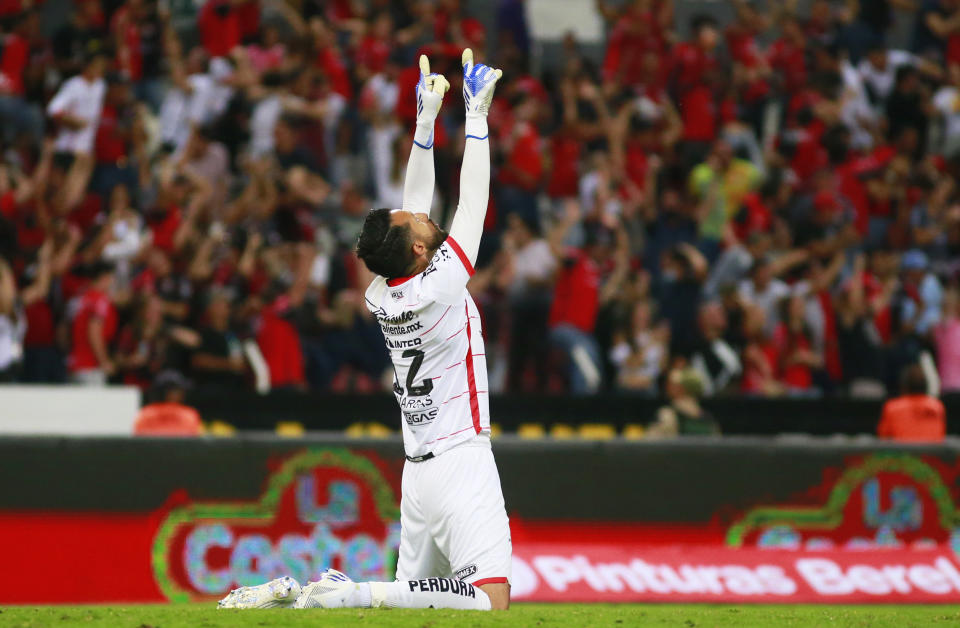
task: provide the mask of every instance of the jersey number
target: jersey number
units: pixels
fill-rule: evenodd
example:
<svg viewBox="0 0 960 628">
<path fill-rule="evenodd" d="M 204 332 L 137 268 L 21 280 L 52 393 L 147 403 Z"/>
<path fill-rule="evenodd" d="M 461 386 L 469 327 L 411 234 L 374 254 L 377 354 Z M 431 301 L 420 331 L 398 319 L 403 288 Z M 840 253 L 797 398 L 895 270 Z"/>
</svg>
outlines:
<svg viewBox="0 0 960 628">
<path fill-rule="evenodd" d="M 428 395 L 433 390 L 433 381 L 430 379 L 424 379 L 420 385 L 415 385 L 415 381 L 417 373 L 421 366 L 425 355 L 423 351 L 415 349 L 409 349 L 403 352 L 402 357 L 405 358 L 413 357 L 414 358 L 407 374 L 406 385 L 408 395 L 412 397 L 416 397 Z"/>
</svg>

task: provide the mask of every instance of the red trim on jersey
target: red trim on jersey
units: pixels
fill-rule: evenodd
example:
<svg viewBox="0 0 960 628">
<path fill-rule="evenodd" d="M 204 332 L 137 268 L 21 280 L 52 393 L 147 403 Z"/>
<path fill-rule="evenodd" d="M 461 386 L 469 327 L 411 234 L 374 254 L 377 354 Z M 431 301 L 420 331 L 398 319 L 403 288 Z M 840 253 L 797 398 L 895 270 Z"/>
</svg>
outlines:
<svg viewBox="0 0 960 628">
<path fill-rule="evenodd" d="M 473 422 L 473 427 L 478 435 L 481 431 L 480 414 L 474 370 L 471 340 L 472 340 L 468 302 L 465 299 L 465 307 L 467 318 L 467 322 L 466 326 L 468 345 L 467 352 L 465 360 L 467 373 L 468 387 L 470 395 L 470 405 Z M 466 265 L 468 261 L 462 257 Z M 472 267 L 468 266 L 468 270 L 472 271 Z M 460 247 L 455 247 L 458 252 Z"/>
<path fill-rule="evenodd" d="M 475 581 L 471 583 L 473 586 L 478 587 L 487 584 L 491 584 L 508 583 L 508 579 L 505 577 L 493 577 L 491 578 L 486 578 Z"/>
<path fill-rule="evenodd" d="M 429 445 L 440 440 L 443 440 L 452 436 L 468 430 L 474 429 L 472 425 L 468 427 L 457 431 L 435 439 L 424 444 Z"/>
<path fill-rule="evenodd" d="M 448 307 L 443 314 L 433 326 L 429 329 L 423 332 L 418 336 L 422 336 L 421 337 L 425 335 L 434 329 L 443 319 L 452 307 L 453 306 L 448 306 Z"/>
<path fill-rule="evenodd" d="M 469 320 L 466 326 L 460 328 L 456 333 L 450 336 L 446 339 L 448 341 L 455 337 L 465 330 L 465 328 L 468 332 L 468 336 L 469 334 Z"/>
<path fill-rule="evenodd" d="M 403 284 L 411 279 L 417 275 L 410 275 L 410 276 L 394 278 L 392 279 L 387 279 L 387 286 L 394 287 Z"/>
<path fill-rule="evenodd" d="M 470 392 L 469 390 L 449 398 L 440 404 L 442 405 L 440 406 L 444 405 L 450 401 L 457 399 Z"/>
<path fill-rule="evenodd" d="M 453 238 L 448 236 L 446 240 L 457 255 L 463 264 L 469 275 L 473 277 L 475 270 L 469 259 L 460 246 Z"/>
</svg>

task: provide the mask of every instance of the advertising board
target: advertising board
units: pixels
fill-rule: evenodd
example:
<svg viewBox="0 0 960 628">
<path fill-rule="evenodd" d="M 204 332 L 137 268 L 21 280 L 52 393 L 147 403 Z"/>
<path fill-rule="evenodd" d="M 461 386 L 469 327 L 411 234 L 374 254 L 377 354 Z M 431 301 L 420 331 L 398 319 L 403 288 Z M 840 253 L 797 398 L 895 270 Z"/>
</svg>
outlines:
<svg viewBox="0 0 960 628">
<path fill-rule="evenodd" d="M 38 481 L 36 487 L 9 487 L 0 493 L 0 603 L 173 602 L 214 600 L 236 586 L 255 584 L 284 574 L 306 582 L 332 566 L 362 580 L 392 580 L 400 537 L 399 492 L 403 462 L 396 448 L 317 445 L 267 439 L 221 445 L 127 441 L 82 445 L 70 440 L 70 452 L 49 443 L 30 442 L 32 470 L 24 470 L 22 482 Z M 582 505 L 563 511 L 564 505 L 528 503 L 533 493 L 504 483 L 514 545 L 513 594 L 518 601 L 856 602 L 927 603 L 960 601 L 960 521 L 956 512 L 957 457 L 912 451 L 864 451 L 838 456 L 822 450 L 802 451 L 803 468 L 783 457 L 780 467 L 792 465 L 810 481 L 803 485 L 791 474 L 792 492 L 776 496 L 759 492 L 735 505 L 726 497 L 707 520 L 693 520 L 702 507 L 683 504 L 650 512 L 676 512 L 676 520 L 637 517 L 619 521 L 585 517 Z M 593 479 L 586 469 L 570 503 L 584 504 L 592 496 L 598 511 L 610 510 L 597 486 L 614 469 L 636 463 L 637 457 L 619 449 Z M 504 449 L 500 474 L 522 481 L 516 465 L 526 465 L 532 478 L 549 470 L 532 467 L 556 459 L 517 447 Z M 77 465 L 76 477 L 64 476 L 59 484 L 49 482 L 43 469 L 84 459 L 105 469 Z M 680 468 L 691 468 L 717 454 L 714 449 L 686 450 Z M 16 580 L 21 573 L 39 573 L 59 586 L 24 588 Z M 694 493 L 703 476 L 672 476 L 672 486 Z M 142 468 L 158 460 L 168 460 L 169 472 Z M 616 483 L 611 490 L 640 494 L 642 489 Z M 69 495 L 76 499 L 71 508 L 39 507 L 64 503 Z M 545 518 L 529 516 L 547 508 L 557 515 Z M 757 450 L 758 465 L 769 459 L 769 452 Z M 196 475 L 196 469 L 217 469 L 211 476 Z M 90 483 L 105 474 L 112 485 Z M 745 486 L 737 486 L 738 495 L 750 495 Z"/>
</svg>

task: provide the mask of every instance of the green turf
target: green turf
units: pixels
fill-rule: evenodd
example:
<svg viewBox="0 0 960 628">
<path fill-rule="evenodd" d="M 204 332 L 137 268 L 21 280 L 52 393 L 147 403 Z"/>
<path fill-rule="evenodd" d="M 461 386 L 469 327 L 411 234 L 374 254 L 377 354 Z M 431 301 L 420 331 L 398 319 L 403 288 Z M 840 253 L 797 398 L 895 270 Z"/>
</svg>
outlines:
<svg viewBox="0 0 960 628">
<path fill-rule="evenodd" d="M 516 604 L 509 612 L 490 613 L 435 610 L 422 611 L 350 609 L 329 611 L 315 610 L 218 611 L 209 605 L 163 606 L 106 606 L 0 607 L 0 626 L 31 628 L 54 626 L 117 626 L 133 628 L 165 628 L 176 627 L 207 628 L 220 627 L 257 628 L 267 626 L 289 627 L 352 626 L 418 628 L 508 626 L 575 628 L 591 626 L 681 626 L 685 627 L 704 626 L 808 626 L 905 627 L 960 624 L 960 606 L 793 606 L 647 605 L 572 605 Z"/>
</svg>

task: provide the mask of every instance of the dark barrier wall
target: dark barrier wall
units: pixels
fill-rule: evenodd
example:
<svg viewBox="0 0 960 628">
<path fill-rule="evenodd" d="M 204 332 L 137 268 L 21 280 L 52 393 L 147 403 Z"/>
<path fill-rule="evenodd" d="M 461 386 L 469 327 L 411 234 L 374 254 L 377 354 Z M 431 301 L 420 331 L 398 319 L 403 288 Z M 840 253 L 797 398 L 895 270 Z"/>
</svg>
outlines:
<svg viewBox="0 0 960 628">
<path fill-rule="evenodd" d="M 232 392 L 228 395 L 203 393 L 198 391 L 189 398 L 206 420 L 222 419 L 241 429 L 272 430 L 277 421 L 297 421 L 312 429 L 340 430 L 355 422 L 378 422 L 399 429 L 399 412 L 395 401 L 391 395 L 328 395 L 278 391 L 263 396 L 248 392 Z M 813 399 L 756 399 L 739 397 L 709 399 L 703 404 L 716 416 L 724 433 L 734 435 L 771 435 L 785 433 L 804 433 L 816 435 L 875 433 L 883 402 L 835 398 Z M 628 423 L 646 424 L 653 420 L 663 400 L 633 396 L 610 394 L 591 397 L 509 395 L 493 395 L 490 402 L 492 420 L 507 431 L 514 431 L 519 424 L 532 422 L 548 424 L 612 423 L 619 428 Z M 947 409 L 949 433 L 960 434 L 960 396 L 950 395 L 943 398 Z"/>
<path fill-rule="evenodd" d="M 638 522 L 682 522 L 702 524 L 757 504 L 785 501 L 815 504 L 821 495 L 808 492 L 855 461 L 872 455 L 913 455 L 940 464 L 945 471 L 959 468 L 960 443 L 938 446 L 887 446 L 870 439 L 865 442 L 838 442 L 822 439 L 773 440 L 760 438 L 690 439 L 666 442 L 519 440 L 508 436 L 495 439 L 494 448 L 509 513 L 522 518 Z M 357 440 L 335 437 L 292 439 L 253 435 L 224 439 L 0 438 L 0 506 L 0 510 L 148 511 L 162 507 L 172 494 L 183 490 L 192 499 L 251 500 L 261 495 L 268 475 L 280 460 L 307 449 L 343 448 L 375 458 L 386 476 L 398 491 L 403 459 L 400 439 Z"/>
<path fill-rule="evenodd" d="M 512 528 L 515 594 L 527 600 L 611 600 L 669 601 L 675 593 L 691 601 L 825 601 L 819 580 L 834 582 L 833 570 L 856 567 L 869 546 L 875 570 L 892 560 L 908 566 L 922 560 L 923 591 L 899 592 L 888 601 L 960 600 L 960 566 L 953 559 L 950 541 L 959 538 L 960 445 L 894 447 L 868 439 L 757 438 L 693 439 L 671 442 L 521 440 L 502 436 L 493 442 Z M 332 566 L 363 580 L 392 579 L 399 539 L 400 480 L 404 463 L 400 439 L 352 440 L 331 435 L 292 440 L 252 433 L 235 438 L 169 439 L 11 437 L 0 443 L 0 603 L 151 602 L 214 599 L 237 585 L 255 584 L 286 573 L 304 582 Z M 683 570 L 691 560 L 713 574 L 713 564 L 725 565 L 731 579 L 722 599 L 701 586 L 644 590 L 645 560 Z M 587 561 L 617 565 L 617 573 L 633 574 L 632 586 L 600 584 Z M 53 587 L 19 587 L 23 572 L 57 584 Z M 873 593 L 853 587 L 843 601 L 866 601 Z M 744 568 L 761 579 L 742 587 Z M 824 548 L 835 548 L 830 566 L 822 561 Z M 755 584 L 771 573 L 780 575 L 763 586 Z M 576 581 L 574 598 L 563 592 Z M 767 549 L 791 548 L 775 555 Z"/>
</svg>

